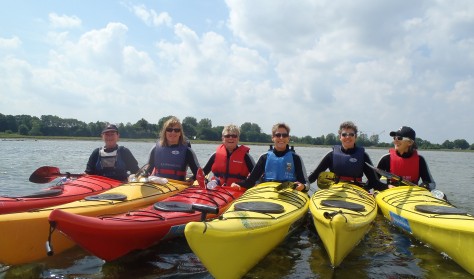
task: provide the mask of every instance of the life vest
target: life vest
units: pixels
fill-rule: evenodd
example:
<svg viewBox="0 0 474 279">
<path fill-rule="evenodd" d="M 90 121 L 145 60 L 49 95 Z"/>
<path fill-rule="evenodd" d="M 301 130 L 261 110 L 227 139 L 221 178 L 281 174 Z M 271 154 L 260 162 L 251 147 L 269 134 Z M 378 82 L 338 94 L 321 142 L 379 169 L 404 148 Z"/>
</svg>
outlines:
<svg viewBox="0 0 474 279">
<path fill-rule="evenodd" d="M 390 157 L 390 172 L 399 176 L 406 180 L 410 181 L 417 184 L 419 180 L 419 156 L 416 150 L 414 150 L 412 155 L 407 158 L 402 157 L 397 154 L 395 149 L 389 149 Z"/>
<path fill-rule="evenodd" d="M 333 172 L 338 176 L 340 181 L 354 181 L 361 182 L 362 180 L 364 164 L 364 159 L 365 149 L 362 147 L 355 147 L 355 152 L 352 154 L 347 154 L 342 151 L 342 146 L 337 145 L 333 147 Z"/>
<path fill-rule="evenodd" d="M 168 147 L 163 147 L 157 143 L 154 152 L 154 169 L 152 173 L 154 175 L 167 178 L 184 181 L 186 177 L 186 171 L 187 167 L 186 160 L 186 155 L 188 147 L 185 145 L 179 145 Z"/>
<path fill-rule="evenodd" d="M 126 165 L 121 156 L 122 149 L 124 148 L 120 146 L 112 152 L 105 152 L 105 148 L 103 147 L 99 149 L 99 154 L 98 159 L 96 163 L 96 168 L 97 174 L 103 176 L 114 179 L 122 181 L 126 180 L 128 176 L 126 168 Z"/>
<path fill-rule="evenodd" d="M 286 181 L 296 181 L 295 169 L 293 157 L 293 151 L 288 151 L 284 156 L 278 157 L 272 150 L 268 150 L 267 157 L 265 167 L 264 181 L 279 181 L 283 182 Z"/>
<path fill-rule="evenodd" d="M 237 147 L 231 154 L 229 158 L 227 155 L 227 151 L 224 143 L 218 147 L 216 151 L 214 163 L 211 169 L 215 176 L 219 178 L 221 184 L 231 185 L 233 182 L 237 182 L 243 180 L 248 176 L 249 172 L 245 160 L 245 156 L 249 151 L 251 149 L 243 145 Z"/>
</svg>

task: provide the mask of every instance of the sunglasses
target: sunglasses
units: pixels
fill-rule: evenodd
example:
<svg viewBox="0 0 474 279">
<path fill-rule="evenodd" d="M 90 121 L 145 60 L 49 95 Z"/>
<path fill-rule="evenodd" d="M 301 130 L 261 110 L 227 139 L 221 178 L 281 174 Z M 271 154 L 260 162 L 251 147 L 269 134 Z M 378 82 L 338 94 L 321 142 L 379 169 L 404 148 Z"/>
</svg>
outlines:
<svg viewBox="0 0 474 279">
<path fill-rule="evenodd" d="M 407 141 L 411 141 L 413 140 L 407 137 L 398 136 L 394 136 L 393 139 L 396 140 L 400 141 L 404 140 Z"/>
<path fill-rule="evenodd" d="M 355 135 L 355 133 L 341 133 L 341 136 L 344 137 L 354 137 Z"/>
<path fill-rule="evenodd" d="M 222 137 L 227 138 L 234 138 L 234 139 L 238 137 L 237 135 L 233 134 L 227 134 Z"/>
<path fill-rule="evenodd" d="M 181 129 L 179 128 L 166 128 L 166 132 L 173 132 L 173 130 L 176 134 L 177 133 L 181 132 Z"/>
<path fill-rule="evenodd" d="M 281 138 L 285 138 L 289 137 L 289 134 L 287 133 L 276 133 L 275 132 L 274 137 Z"/>
</svg>

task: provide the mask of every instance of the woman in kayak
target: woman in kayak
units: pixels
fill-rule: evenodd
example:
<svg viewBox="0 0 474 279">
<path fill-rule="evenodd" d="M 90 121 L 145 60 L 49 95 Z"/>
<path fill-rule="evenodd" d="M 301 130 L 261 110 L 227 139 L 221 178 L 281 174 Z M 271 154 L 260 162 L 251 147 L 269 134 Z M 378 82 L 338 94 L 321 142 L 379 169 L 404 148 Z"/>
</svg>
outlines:
<svg viewBox="0 0 474 279">
<path fill-rule="evenodd" d="M 130 150 L 117 144 L 120 136 L 117 126 L 113 124 L 108 124 L 101 133 L 101 136 L 105 144 L 103 147 L 94 149 L 87 163 L 85 173 L 90 174 L 99 175 L 114 179 L 121 181 L 126 181 L 130 173 L 136 173 L 139 169 L 138 163 Z"/>
<path fill-rule="evenodd" d="M 214 174 L 217 185 L 230 185 L 234 182 L 246 179 L 255 164 L 254 160 L 249 154 L 250 148 L 244 145 L 238 145 L 240 136 L 240 129 L 236 126 L 231 124 L 224 127 L 222 134 L 222 143 L 210 157 L 207 163 L 204 167 L 203 170 L 206 175 L 210 172 Z"/>
<path fill-rule="evenodd" d="M 363 147 L 356 146 L 356 142 L 358 130 L 357 126 L 352 121 L 347 121 L 340 124 L 338 135 L 342 145 L 335 145 L 323 158 L 317 167 L 309 176 L 309 182 L 312 183 L 316 181 L 320 173 L 328 169 L 335 174 L 340 181 L 345 181 L 355 183 L 363 186 L 366 190 L 373 189 L 379 190 L 379 189 L 383 188 L 383 184 L 379 182 L 374 170 L 369 167 L 366 163 L 372 164 L 371 160 Z M 364 174 L 367 179 L 367 185 L 362 185 L 362 178 Z"/>
<path fill-rule="evenodd" d="M 394 148 L 390 149 L 388 154 L 382 156 L 378 164 L 377 168 L 394 174 L 401 177 L 406 180 L 416 184 L 417 184 L 421 178 L 422 182 L 420 186 L 427 188 L 429 190 L 433 190 L 436 188 L 436 184 L 432 177 L 425 159 L 417 153 L 416 134 L 412 128 L 406 126 L 402 126 L 399 130 L 390 132 L 390 134 L 393 138 Z M 391 188 L 398 185 L 398 182 L 392 181 L 388 187 Z"/>
<path fill-rule="evenodd" d="M 272 148 L 267 152 L 261 155 L 251 173 L 245 180 L 231 184 L 234 187 L 242 187 L 249 188 L 255 185 L 258 180 L 262 178 L 263 181 L 278 181 L 280 182 L 291 181 L 297 184 L 296 190 L 307 192 L 309 189 L 309 183 L 307 183 L 306 171 L 302 159 L 288 145 L 290 137 L 289 133 L 290 129 L 288 125 L 284 123 L 277 123 L 272 128 L 272 140 L 274 143 L 274 148 Z"/>
<path fill-rule="evenodd" d="M 165 122 L 159 136 L 159 140 L 152 149 L 148 161 L 149 165 L 147 171 L 152 175 L 176 180 L 185 181 L 188 165 L 194 175 L 188 180 L 195 180 L 196 175 L 199 167 L 199 163 L 193 150 L 189 146 L 187 142 L 179 119 L 173 116 Z"/>
</svg>

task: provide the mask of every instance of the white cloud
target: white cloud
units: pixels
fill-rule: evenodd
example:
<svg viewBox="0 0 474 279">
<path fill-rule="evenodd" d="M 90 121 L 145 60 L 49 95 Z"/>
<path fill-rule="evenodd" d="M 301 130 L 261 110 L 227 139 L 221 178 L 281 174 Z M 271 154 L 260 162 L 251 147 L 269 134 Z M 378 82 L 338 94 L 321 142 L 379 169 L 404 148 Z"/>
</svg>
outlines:
<svg viewBox="0 0 474 279">
<path fill-rule="evenodd" d="M 150 26 L 154 26 L 158 27 L 163 25 L 168 26 L 168 27 L 172 25 L 172 19 L 169 14 L 165 12 L 157 13 L 155 10 L 146 8 L 146 6 L 144 5 L 136 5 L 138 6 L 133 6 L 132 9 L 135 15 L 145 23 Z"/>
<path fill-rule="evenodd" d="M 48 17 L 51 25 L 54 28 L 60 29 L 64 29 L 80 27 L 82 23 L 81 19 L 76 16 L 59 15 L 55 13 L 50 13 Z"/>
<path fill-rule="evenodd" d="M 1 38 L 0 36 L 0 49 L 15 49 L 19 47 L 22 43 L 22 41 L 16 36 L 13 37 L 8 39 L 9 38 Z"/>
</svg>

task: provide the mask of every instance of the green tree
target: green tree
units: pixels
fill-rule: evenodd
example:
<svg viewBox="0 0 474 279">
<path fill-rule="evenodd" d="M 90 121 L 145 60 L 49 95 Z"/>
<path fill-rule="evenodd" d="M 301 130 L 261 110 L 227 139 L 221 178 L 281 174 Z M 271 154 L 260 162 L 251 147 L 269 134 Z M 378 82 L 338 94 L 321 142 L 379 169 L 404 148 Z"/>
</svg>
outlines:
<svg viewBox="0 0 474 279">
<path fill-rule="evenodd" d="M 336 135 L 334 133 L 330 133 L 325 137 L 325 141 L 324 144 L 327 145 L 333 145 L 337 144 L 338 141 Z"/>
<path fill-rule="evenodd" d="M 453 141 L 454 148 L 455 148 L 464 150 L 469 148 L 469 144 L 466 140 L 462 139 L 457 139 Z"/>
<path fill-rule="evenodd" d="M 28 135 L 29 129 L 25 124 L 21 124 L 18 128 L 18 133 L 21 135 Z"/>
<path fill-rule="evenodd" d="M 447 149 L 453 149 L 454 147 L 454 143 L 448 140 L 446 140 L 442 143 L 441 147 L 442 145 L 442 148 Z"/>
</svg>

